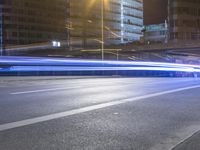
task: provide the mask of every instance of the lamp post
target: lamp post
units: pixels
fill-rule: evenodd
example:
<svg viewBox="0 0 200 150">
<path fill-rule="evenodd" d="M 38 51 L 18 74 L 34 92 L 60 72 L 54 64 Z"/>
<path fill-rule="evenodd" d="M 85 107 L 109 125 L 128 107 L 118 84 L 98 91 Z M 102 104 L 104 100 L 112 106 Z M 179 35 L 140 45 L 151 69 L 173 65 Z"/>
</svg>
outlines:
<svg viewBox="0 0 200 150">
<path fill-rule="evenodd" d="M 0 19 L 1 20 L 0 27 L 0 56 L 3 56 L 4 48 L 4 43 L 3 39 L 4 41 L 3 37 L 4 39 L 3 30 L 3 11 L 1 8 L 0 12 L 0 16 L 1 14 Z"/>
<path fill-rule="evenodd" d="M 101 1 L 101 5 L 100 3 L 101 7 L 101 52 L 102 62 L 104 59 L 104 42 L 105 44 L 104 39 L 104 13 L 105 5 L 105 1 L 107 2 L 109 0 L 102 0 Z M 91 4 L 90 2 L 89 8 L 90 7 L 94 4 L 94 2 L 98 0 L 90 0 Z"/>
<path fill-rule="evenodd" d="M 102 31 L 101 30 L 102 34 L 101 32 L 102 36 L 101 34 L 102 38 L 101 42 L 102 40 L 101 45 L 101 53 L 102 61 L 104 61 L 104 0 L 101 0 L 101 29 Z"/>
</svg>

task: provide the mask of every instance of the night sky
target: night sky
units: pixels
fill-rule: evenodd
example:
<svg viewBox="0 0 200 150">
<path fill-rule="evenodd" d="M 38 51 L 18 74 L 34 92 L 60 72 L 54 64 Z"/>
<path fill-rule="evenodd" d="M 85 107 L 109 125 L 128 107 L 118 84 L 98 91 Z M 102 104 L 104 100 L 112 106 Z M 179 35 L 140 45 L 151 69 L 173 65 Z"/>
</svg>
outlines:
<svg viewBox="0 0 200 150">
<path fill-rule="evenodd" d="M 144 0 L 144 24 L 146 25 L 150 24 L 163 23 L 167 17 L 167 1 L 169 0 Z"/>
</svg>

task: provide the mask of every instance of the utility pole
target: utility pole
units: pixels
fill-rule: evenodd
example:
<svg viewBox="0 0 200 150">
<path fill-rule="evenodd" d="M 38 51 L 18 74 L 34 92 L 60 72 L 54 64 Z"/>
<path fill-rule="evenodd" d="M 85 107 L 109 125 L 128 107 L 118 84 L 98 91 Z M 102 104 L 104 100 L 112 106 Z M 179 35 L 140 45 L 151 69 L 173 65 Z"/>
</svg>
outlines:
<svg viewBox="0 0 200 150">
<path fill-rule="evenodd" d="M 101 28 L 102 32 L 101 35 L 102 33 L 102 38 L 101 43 L 102 41 L 101 46 L 102 57 L 101 55 L 102 58 L 102 61 L 104 61 L 104 0 L 102 0 L 101 3 L 102 4 L 101 9 Z"/>
<path fill-rule="evenodd" d="M 65 12 L 65 18 L 67 29 L 66 28 L 67 36 L 67 46 L 70 51 L 72 50 L 71 38 L 70 34 L 71 34 L 72 27 L 71 16 L 71 7 L 70 0 L 66 0 L 66 4 L 67 4 Z"/>
<path fill-rule="evenodd" d="M 3 56 L 4 52 L 4 32 L 2 31 L 4 31 L 3 27 L 4 29 L 4 20 L 3 13 L 3 9 L 1 6 L 0 11 L 0 56 Z"/>
</svg>

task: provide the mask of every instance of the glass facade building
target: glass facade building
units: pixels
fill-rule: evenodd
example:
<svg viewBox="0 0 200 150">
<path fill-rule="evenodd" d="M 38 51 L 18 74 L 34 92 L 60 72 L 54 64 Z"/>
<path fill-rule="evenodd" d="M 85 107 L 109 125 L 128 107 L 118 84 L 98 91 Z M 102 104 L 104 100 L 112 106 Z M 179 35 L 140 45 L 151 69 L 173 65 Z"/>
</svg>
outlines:
<svg viewBox="0 0 200 150">
<path fill-rule="evenodd" d="M 68 24 L 71 42 L 82 44 L 84 47 L 88 45 L 97 44 L 102 42 L 101 39 L 102 30 L 101 32 L 102 24 L 102 8 L 103 6 L 103 10 L 104 16 L 103 14 L 104 26 L 104 43 L 109 45 L 110 44 L 115 44 L 126 43 L 135 41 L 139 41 L 142 35 L 141 31 L 143 26 L 143 0 L 104 0 L 104 7 L 102 4 L 102 0 L 81 0 L 83 1 L 77 0 L 72 0 L 69 5 L 70 15 Z"/>
<path fill-rule="evenodd" d="M 4 39 L 6 46 L 13 45 L 19 45 L 36 43 L 47 42 L 53 40 L 62 40 L 66 38 L 65 27 L 64 29 L 65 19 L 65 14 L 62 12 L 65 12 L 65 0 L 54 0 L 50 2 L 49 0 L 5 0 L 4 4 L 1 5 L 3 17 L 3 23 L 0 23 L 5 27 L 3 31 L 4 35 Z"/>
<path fill-rule="evenodd" d="M 169 13 L 168 18 L 169 16 L 169 32 L 170 40 L 175 41 L 189 41 L 200 40 L 200 1 L 198 0 L 168 0 L 169 5 Z"/>
<path fill-rule="evenodd" d="M 139 41 L 142 35 L 143 19 L 143 0 L 104 0 L 103 8 L 101 4 L 102 0 L 28 0 L 5 0 L 0 2 L 0 27 L 1 45 L 8 46 L 34 44 L 54 41 L 67 41 L 71 45 L 78 45 L 81 47 L 85 47 L 94 45 L 98 46 L 103 41 L 101 40 L 102 34 L 102 13 L 103 11 L 104 31 L 104 44 L 115 44 L 126 43 L 134 41 Z"/>
</svg>

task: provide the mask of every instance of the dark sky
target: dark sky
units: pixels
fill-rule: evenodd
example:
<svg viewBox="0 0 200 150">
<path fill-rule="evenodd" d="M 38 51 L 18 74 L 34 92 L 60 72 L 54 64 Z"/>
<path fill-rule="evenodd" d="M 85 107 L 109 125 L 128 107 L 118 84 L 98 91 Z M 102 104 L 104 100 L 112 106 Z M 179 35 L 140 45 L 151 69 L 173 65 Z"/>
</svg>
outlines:
<svg viewBox="0 0 200 150">
<path fill-rule="evenodd" d="M 163 23 L 167 17 L 167 1 L 169 0 L 144 0 L 144 24 L 146 25 L 150 24 Z"/>
</svg>

